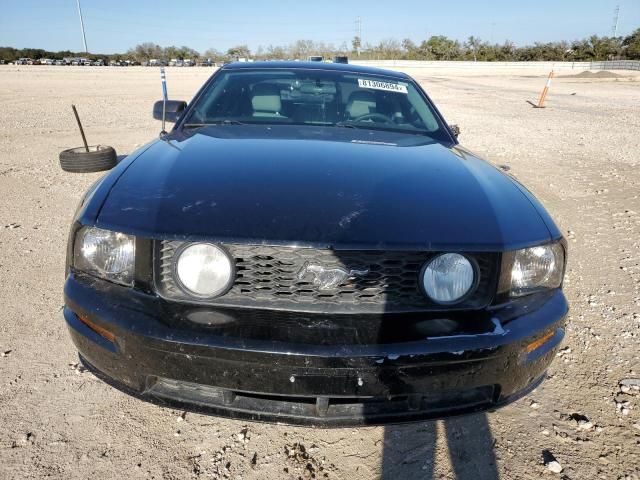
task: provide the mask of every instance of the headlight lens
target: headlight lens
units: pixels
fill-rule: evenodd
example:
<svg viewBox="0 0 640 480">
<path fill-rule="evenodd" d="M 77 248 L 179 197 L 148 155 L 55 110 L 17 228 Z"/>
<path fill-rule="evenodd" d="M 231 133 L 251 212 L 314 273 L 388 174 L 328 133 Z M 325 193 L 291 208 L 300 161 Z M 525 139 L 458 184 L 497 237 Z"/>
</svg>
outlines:
<svg viewBox="0 0 640 480">
<path fill-rule="evenodd" d="M 563 246 L 559 243 L 543 245 L 514 251 L 513 264 L 511 271 L 511 282 L 510 291 L 512 296 L 520 296 L 546 289 L 556 288 L 561 286 L 565 262 Z"/>
<path fill-rule="evenodd" d="M 113 282 L 129 286 L 133 285 L 135 262 L 135 238 L 129 235 L 93 227 L 84 227 L 78 231 L 74 244 L 74 260 L 73 264 L 75 269 L 100 277 Z"/>
<path fill-rule="evenodd" d="M 176 277 L 181 287 L 188 293 L 197 297 L 208 298 L 217 296 L 225 292 L 230 286 L 233 280 L 233 267 L 231 259 L 223 249 L 215 245 L 207 243 L 194 243 L 188 245 L 178 253 L 175 268 Z"/>
<path fill-rule="evenodd" d="M 444 304 L 451 304 L 459 301 L 469 293 L 474 285 L 475 279 L 474 269 L 471 263 L 465 256 L 455 253 L 448 253 L 439 255 L 432 259 L 423 270 L 422 278 L 424 290 L 429 297 L 436 302 Z"/>
</svg>

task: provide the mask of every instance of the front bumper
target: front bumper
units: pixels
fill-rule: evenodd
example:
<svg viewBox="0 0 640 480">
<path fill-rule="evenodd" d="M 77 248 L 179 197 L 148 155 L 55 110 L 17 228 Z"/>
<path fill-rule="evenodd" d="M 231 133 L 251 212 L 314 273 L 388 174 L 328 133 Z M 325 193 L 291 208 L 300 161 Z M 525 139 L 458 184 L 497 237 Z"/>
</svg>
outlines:
<svg viewBox="0 0 640 480">
<path fill-rule="evenodd" d="M 214 335 L 198 330 L 177 329 L 161 321 L 158 298 L 99 280 L 79 279 L 70 273 L 65 286 L 64 316 L 75 344 L 85 365 L 105 381 L 122 390 L 146 400 L 175 407 L 243 419 L 323 426 L 369 424 L 422 420 L 493 409 L 519 398 L 539 384 L 563 337 L 568 306 L 563 293 L 559 290 L 517 301 L 491 311 L 492 329 L 484 333 L 429 337 L 419 340 L 385 344 L 332 345 L 264 340 Z M 116 338 L 99 333 L 102 328 Z"/>
</svg>

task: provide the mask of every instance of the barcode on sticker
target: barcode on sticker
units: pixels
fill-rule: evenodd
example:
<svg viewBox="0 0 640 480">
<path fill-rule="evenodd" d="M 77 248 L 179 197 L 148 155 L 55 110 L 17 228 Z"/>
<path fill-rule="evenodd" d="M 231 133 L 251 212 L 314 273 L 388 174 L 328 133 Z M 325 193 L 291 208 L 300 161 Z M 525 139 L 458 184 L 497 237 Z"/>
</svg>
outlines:
<svg viewBox="0 0 640 480">
<path fill-rule="evenodd" d="M 395 83 L 385 82 L 374 80 L 358 79 L 358 86 L 361 88 L 365 88 L 396 92 L 400 93 L 407 94 L 407 86 Z"/>
</svg>

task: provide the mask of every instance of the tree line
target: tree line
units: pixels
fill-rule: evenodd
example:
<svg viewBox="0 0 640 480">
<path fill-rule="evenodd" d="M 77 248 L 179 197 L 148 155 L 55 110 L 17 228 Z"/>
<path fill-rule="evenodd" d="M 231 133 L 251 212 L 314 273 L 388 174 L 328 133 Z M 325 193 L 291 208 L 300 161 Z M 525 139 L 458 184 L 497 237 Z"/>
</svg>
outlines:
<svg viewBox="0 0 640 480">
<path fill-rule="evenodd" d="M 201 53 L 187 46 L 178 47 L 174 46 L 163 47 L 151 42 L 140 43 L 124 53 L 108 54 L 86 54 L 82 52 L 60 51 L 54 52 L 41 49 L 0 47 L 0 59 L 9 62 L 24 57 L 36 59 L 44 58 L 59 59 L 66 57 L 86 57 L 92 60 L 132 60 L 143 62 L 153 59 L 168 61 L 172 59 L 184 60 L 189 59 L 194 60 L 231 61 L 240 58 L 250 58 L 267 60 L 286 59 L 304 59 L 311 55 L 321 55 L 328 59 L 339 54 L 364 60 L 383 60 L 390 59 L 413 60 L 440 60 L 505 61 L 597 61 L 619 59 L 640 59 L 640 27 L 627 37 L 592 36 L 579 40 L 541 43 L 537 42 L 532 45 L 516 46 L 513 42 L 493 43 L 471 36 L 463 42 L 440 35 L 433 36 L 418 43 L 408 38 L 401 41 L 394 39 L 383 40 L 376 44 L 363 43 L 359 37 L 354 37 L 349 46 L 345 41 L 341 46 L 308 40 L 300 40 L 284 46 L 261 46 L 253 51 L 246 45 L 238 45 L 223 51 L 211 48 Z"/>
</svg>

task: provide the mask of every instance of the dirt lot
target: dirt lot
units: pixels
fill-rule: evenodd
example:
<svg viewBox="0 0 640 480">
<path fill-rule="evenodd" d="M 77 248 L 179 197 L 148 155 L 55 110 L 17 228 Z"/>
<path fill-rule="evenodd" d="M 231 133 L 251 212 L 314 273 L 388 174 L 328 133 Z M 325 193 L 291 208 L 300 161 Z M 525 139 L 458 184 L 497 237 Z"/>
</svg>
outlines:
<svg viewBox="0 0 640 480">
<path fill-rule="evenodd" d="M 371 478 L 499 478 L 640 479 L 640 392 L 619 385 L 620 380 L 640 376 L 640 77 L 619 71 L 620 78 L 560 77 L 555 80 L 545 110 L 533 109 L 525 100 L 535 100 L 546 78 L 544 73 L 457 76 L 455 72 L 413 71 L 449 120 L 462 126 L 461 142 L 499 165 L 505 165 L 543 201 L 568 237 L 570 251 L 566 290 L 572 309 L 567 339 L 544 384 L 529 396 L 497 413 L 402 426 L 323 430 L 245 423 L 164 409 L 135 400 L 103 384 L 81 368 L 61 317 L 64 254 L 68 225 L 81 194 L 99 176 L 63 174 L 56 161 L 60 150 L 80 144 L 69 104 L 78 105 L 90 142 L 111 144 L 123 155 L 158 135 L 159 124 L 151 119 L 151 103 L 161 95 L 158 70 L 139 68 L 25 67 L 0 66 L 0 299 L 4 315 L 0 325 L 0 478 L 241 478 L 245 479 L 318 478 L 340 479 Z M 170 97 L 190 99 L 211 69 L 168 69 Z M 552 454 L 564 470 L 554 474 L 542 460 Z"/>
</svg>

